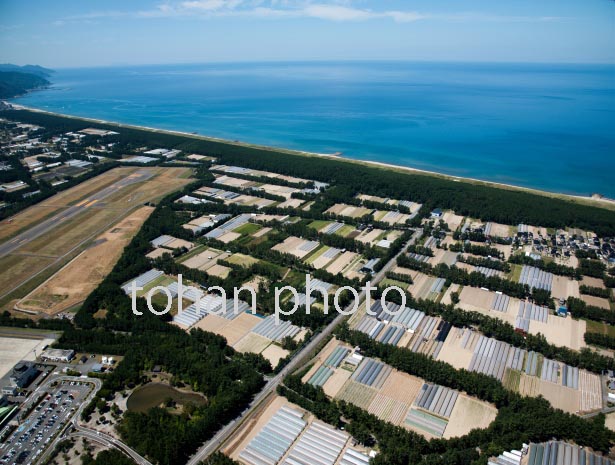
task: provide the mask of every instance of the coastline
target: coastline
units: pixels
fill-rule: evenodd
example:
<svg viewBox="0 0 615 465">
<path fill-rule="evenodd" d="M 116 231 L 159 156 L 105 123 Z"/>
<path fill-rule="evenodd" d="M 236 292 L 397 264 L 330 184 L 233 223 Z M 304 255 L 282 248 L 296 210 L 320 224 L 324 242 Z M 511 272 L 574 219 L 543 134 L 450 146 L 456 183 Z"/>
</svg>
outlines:
<svg viewBox="0 0 615 465">
<path fill-rule="evenodd" d="M 236 140 L 232 140 L 175 130 L 170 130 L 152 127 L 121 123 L 113 121 L 69 115 L 13 103 L 5 99 L 4 102 L 17 110 L 24 110 L 79 120 L 87 122 L 147 131 L 175 135 L 237 146 L 257 148 L 282 153 L 322 158 L 359 164 L 382 169 L 442 178 L 456 182 L 463 182 L 476 185 L 482 185 L 501 189 L 521 191 L 539 195 L 567 200 L 572 202 L 595 206 L 615 211 L 615 199 L 600 197 L 577 195 L 554 192 L 485 180 L 474 178 L 457 176 L 405 166 L 375 161 L 359 160 L 335 154 L 329 154 L 310 152 L 249 143 Z"/>
</svg>

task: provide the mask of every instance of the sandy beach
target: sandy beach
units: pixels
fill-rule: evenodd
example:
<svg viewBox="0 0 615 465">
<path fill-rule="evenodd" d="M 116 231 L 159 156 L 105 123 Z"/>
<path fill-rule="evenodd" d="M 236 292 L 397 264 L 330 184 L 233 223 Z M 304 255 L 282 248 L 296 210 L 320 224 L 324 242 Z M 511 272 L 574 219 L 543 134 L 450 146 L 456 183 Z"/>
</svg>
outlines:
<svg viewBox="0 0 615 465">
<path fill-rule="evenodd" d="M 99 119 L 79 117 L 6 102 L 16 109 L 26 110 L 95 123 L 128 128 L 182 136 L 197 139 L 222 143 L 232 145 L 262 149 L 283 153 L 306 156 L 324 158 L 409 173 L 438 177 L 454 181 L 482 185 L 504 189 L 515 190 L 551 197 L 559 198 L 609 209 L 615 210 L 615 199 L 595 196 L 585 196 L 573 195 L 523 187 L 510 184 L 487 181 L 475 178 L 454 176 L 441 173 L 404 166 L 374 161 L 357 160 L 337 154 L 318 153 L 288 149 L 248 143 L 237 140 L 231 140 L 181 131 L 163 129 L 147 126 L 140 126 Z"/>
</svg>

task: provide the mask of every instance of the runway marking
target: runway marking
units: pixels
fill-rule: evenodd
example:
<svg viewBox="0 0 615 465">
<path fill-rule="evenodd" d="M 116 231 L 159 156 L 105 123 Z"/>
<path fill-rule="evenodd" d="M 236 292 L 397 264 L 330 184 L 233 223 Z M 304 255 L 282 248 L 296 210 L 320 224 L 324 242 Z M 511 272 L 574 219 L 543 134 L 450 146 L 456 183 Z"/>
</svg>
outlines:
<svg viewBox="0 0 615 465">
<path fill-rule="evenodd" d="M 89 198 L 86 198 L 86 199 L 75 205 L 78 206 L 82 206 L 88 202 L 89 200 Z"/>
</svg>

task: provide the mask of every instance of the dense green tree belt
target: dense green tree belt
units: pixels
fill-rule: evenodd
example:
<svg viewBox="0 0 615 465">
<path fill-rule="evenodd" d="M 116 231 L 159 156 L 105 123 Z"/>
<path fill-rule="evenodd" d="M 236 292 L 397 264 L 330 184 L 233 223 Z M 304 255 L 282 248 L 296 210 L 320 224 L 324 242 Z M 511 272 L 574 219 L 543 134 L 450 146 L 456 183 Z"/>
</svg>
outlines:
<svg viewBox="0 0 615 465">
<path fill-rule="evenodd" d="M 316 156 L 306 156 L 279 150 L 246 146 L 173 134 L 122 127 L 117 140 L 130 142 L 136 145 L 159 146 L 173 148 L 217 157 L 219 162 L 289 174 L 335 184 L 340 200 L 359 192 L 393 198 L 406 199 L 445 209 L 452 209 L 458 214 L 508 224 L 528 223 L 548 227 L 576 227 L 592 231 L 601 236 L 615 235 L 615 212 L 600 208 L 524 191 L 507 189 L 467 182 L 457 182 L 451 179 L 417 173 L 408 173 L 341 160 L 328 159 Z M 92 126 L 116 130 L 118 126 L 93 123 L 88 121 L 35 112 L 22 110 L 2 113 L 6 117 L 43 126 L 49 130 L 62 131 L 73 131 Z"/>
</svg>

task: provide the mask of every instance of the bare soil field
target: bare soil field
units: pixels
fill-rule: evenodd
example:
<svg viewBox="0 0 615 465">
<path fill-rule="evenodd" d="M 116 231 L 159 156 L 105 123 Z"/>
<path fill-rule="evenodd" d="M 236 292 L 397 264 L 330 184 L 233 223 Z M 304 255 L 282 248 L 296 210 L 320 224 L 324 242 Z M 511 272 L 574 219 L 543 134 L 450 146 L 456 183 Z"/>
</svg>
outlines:
<svg viewBox="0 0 615 465">
<path fill-rule="evenodd" d="M 249 333 L 232 346 L 236 350 L 243 353 L 247 352 L 256 353 L 260 353 L 272 343 L 270 340 L 260 335 L 253 333 Z"/>
<path fill-rule="evenodd" d="M 306 201 L 299 199 L 291 198 L 279 204 L 277 207 L 282 208 L 299 208 Z"/>
<path fill-rule="evenodd" d="M 217 238 L 217 240 L 218 240 L 226 244 L 227 244 L 241 237 L 241 234 L 231 231 L 229 231 L 222 235 Z"/>
<path fill-rule="evenodd" d="M 262 283 L 267 283 L 267 279 L 263 276 L 255 275 L 251 280 L 247 281 L 242 284 L 243 287 L 251 288 L 258 292 L 259 285 Z"/>
<path fill-rule="evenodd" d="M 479 288 L 465 286 L 460 293 L 460 307 L 466 310 L 472 310 L 487 314 L 492 317 L 498 318 L 508 322 L 514 321 L 518 311 L 520 300 L 516 298 L 510 297 L 508 305 L 503 311 L 498 311 L 492 310 L 491 306 L 496 293 Z"/>
<path fill-rule="evenodd" d="M 576 413 L 580 408 L 580 391 L 552 383 L 544 380 L 540 380 L 539 389 L 539 393 L 555 407 L 570 413 Z"/>
<path fill-rule="evenodd" d="M 492 244 L 492 247 L 496 248 L 496 249 L 504 254 L 505 261 L 509 259 L 512 253 L 511 247 L 510 245 L 498 244 Z"/>
<path fill-rule="evenodd" d="M 419 378 L 394 370 L 393 370 L 385 382 L 380 390 L 380 393 L 395 400 L 409 405 L 413 403 L 416 398 L 418 393 L 425 382 Z"/>
<path fill-rule="evenodd" d="M 243 313 L 233 320 L 231 324 L 226 326 L 220 331 L 220 335 L 226 338 L 230 345 L 234 345 L 245 335 L 260 322 L 263 321 L 258 317 L 248 313 Z"/>
<path fill-rule="evenodd" d="M 166 248 L 173 249 L 185 247 L 187 249 L 191 249 L 194 247 L 194 243 L 181 239 L 177 238 L 164 245 Z"/>
<path fill-rule="evenodd" d="M 340 255 L 339 251 L 338 254 L 333 257 L 334 258 L 324 256 L 324 254 L 322 254 L 310 264 L 316 269 L 321 269 L 327 266 L 328 264 L 333 262 Z"/>
<path fill-rule="evenodd" d="M 265 358 L 270 361 L 272 367 L 275 368 L 278 364 L 280 360 L 288 356 L 290 352 L 275 344 L 270 344 L 266 349 L 261 352 L 261 355 Z"/>
<path fill-rule="evenodd" d="M 163 248 L 156 248 L 151 252 L 147 254 L 146 255 L 147 258 L 155 259 L 160 257 L 166 253 L 172 253 L 168 250 Z"/>
<path fill-rule="evenodd" d="M 443 296 L 440 302 L 445 305 L 448 305 L 452 303 L 452 301 L 451 294 L 456 292 L 458 293 L 461 286 L 458 284 L 451 284 L 451 285 L 447 290 Z"/>
<path fill-rule="evenodd" d="M 513 233 L 513 227 L 508 225 L 497 223 L 492 222 L 491 225 L 491 235 L 493 236 L 504 237 L 510 237 Z"/>
<path fill-rule="evenodd" d="M 368 244 L 372 244 L 376 242 L 379 238 L 381 236 L 386 232 L 380 229 L 372 229 L 371 231 L 365 230 L 358 236 L 354 239 L 360 242 Z"/>
<path fill-rule="evenodd" d="M 226 338 L 228 345 L 233 346 L 236 344 L 249 333 L 251 329 L 262 320 L 256 316 L 246 313 L 242 313 L 232 321 L 216 315 L 209 315 L 197 323 L 196 327 L 215 333 Z"/>
<path fill-rule="evenodd" d="M 610 307 L 609 300 L 604 298 L 582 294 L 581 293 L 581 298 L 584 302 L 588 304 L 588 305 L 595 306 L 602 308 L 606 310 L 610 310 Z"/>
<path fill-rule="evenodd" d="M 468 434 L 471 430 L 476 428 L 483 429 L 488 427 L 495 419 L 497 415 L 497 409 L 493 406 L 484 402 L 469 397 L 463 394 L 459 395 L 451 414 L 448 425 L 445 430 L 443 438 L 446 439 L 454 437 L 460 437 Z"/>
<path fill-rule="evenodd" d="M 579 289 L 579 282 L 573 279 L 563 276 L 553 275 L 552 292 L 552 296 L 557 299 L 561 298 L 565 299 L 569 297 L 574 297 L 578 298 L 580 296 Z"/>
<path fill-rule="evenodd" d="M 222 265 L 216 264 L 215 264 L 206 271 L 209 275 L 218 277 L 224 279 L 228 276 L 231 270 L 231 268 Z"/>
<path fill-rule="evenodd" d="M 437 360 L 445 362 L 450 364 L 457 369 L 467 369 L 470 365 L 473 353 L 473 350 L 465 349 L 461 347 L 462 337 L 463 332 L 457 327 L 452 328 L 441 349 L 438 355 Z"/>
<path fill-rule="evenodd" d="M 217 315 L 209 314 L 203 318 L 199 321 L 193 326 L 200 329 L 204 331 L 211 332 L 220 335 L 221 330 L 229 324 L 229 320 Z"/>
<path fill-rule="evenodd" d="M 130 241 L 154 209 L 153 207 L 142 207 L 131 214 L 96 239 L 93 246 L 87 249 L 18 303 L 18 307 L 31 311 L 42 312 L 54 315 L 83 301 L 109 273 L 119 258 L 124 248 Z"/>
<path fill-rule="evenodd" d="M 449 251 L 442 249 L 436 249 L 434 252 L 434 257 L 429 259 L 429 263 L 434 266 L 438 264 L 443 263 L 450 266 L 456 263 L 457 259 L 458 253 Z M 461 266 L 461 263 L 458 263 L 457 266 Z"/>
<path fill-rule="evenodd" d="M 418 272 L 413 277 L 413 284 L 410 284 L 407 289 L 415 298 L 425 298 L 429 292 L 432 285 L 435 280 L 436 279 L 422 273 Z"/>
<path fill-rule="evenodd" d="M 335 370 L 335 372 L 326 382 L 323 386 L 323 389 L 326 395 L 332 397 L 336 397 L 344 385 L 348 380 L 352 374 L 350 371 L 342 368 Z"/>
<path fill-rule="evenodd" d="M 460 294 L 460 304 L 466 305 L 475 309 L 489 310 L 493 299 L 493 293 L 482 289 L 469 286 L 465 286 Z"/>
<path fill-rule="evenodd" d="M 442 219 L 447 223 L 451 231 L 455 231 L 461 224 L 463 220 L 464 216 L 456 215 L 453 211 L 448 211 L 443 214 L 443 215 Z"/>
<path fill-rule="evenodd" d="M 290 236 L 281 243 L 273 247 L 273 249 L 282 253 L 288 253 L 295 256 L 300 259 L 304 257 L 309 254 L 313 250 L 301 250 L 300 248 L 309 241 L 304 239 L 292 236 Z"/>
<path fill-rule="evenodd" d="M 347 251 L 338 256 L 327 268 L 326 270 L 330 273 L 334 274 L 338 274 L 342 272 L 358 255 L 354 252 Z"/>
<path fill-rule="evenodd" d="M 601 288 L 603 289 L 605 288 L 603 280 L 598 278 L 583 276 L 583 277 L 580 283 L 582 285 L 593 287 Z"/>
<path fill-rule="evenodd" d="M 397 266 L 395 266 L 393 270 L 393 273 L 407 275 L 414 279 L 418 272 L 410 269 Z"/>
<path fill-rule="evenodd" d="M 203 250 L 195 255 L 189 256 L 191 257 L 184 261 L 179 260 L 182 264 L 190 268 L 196 269 L 205 270 L 217 264 L 218 260 L 222 259 L 222 260 L 226 259 L 230 255 L 220 250 L 208 247 Z M 195 249 L 195 254 L 197 251 Z"/>
<path fill-rule="evenodd" d="M 542 333 L 550 343 L 560 346 L 564 346 L 574 350 L 579 350 L 585 347 L 584 335 L 586 331 L 586 322 L 583 320 L 576 320 L 570 317 L 565 318 L 553 315 L 548 315 L 547 323 L 543 323 L 538 321 L 530 320 L 530 333 L 535 334 Z"/>
</svg>

